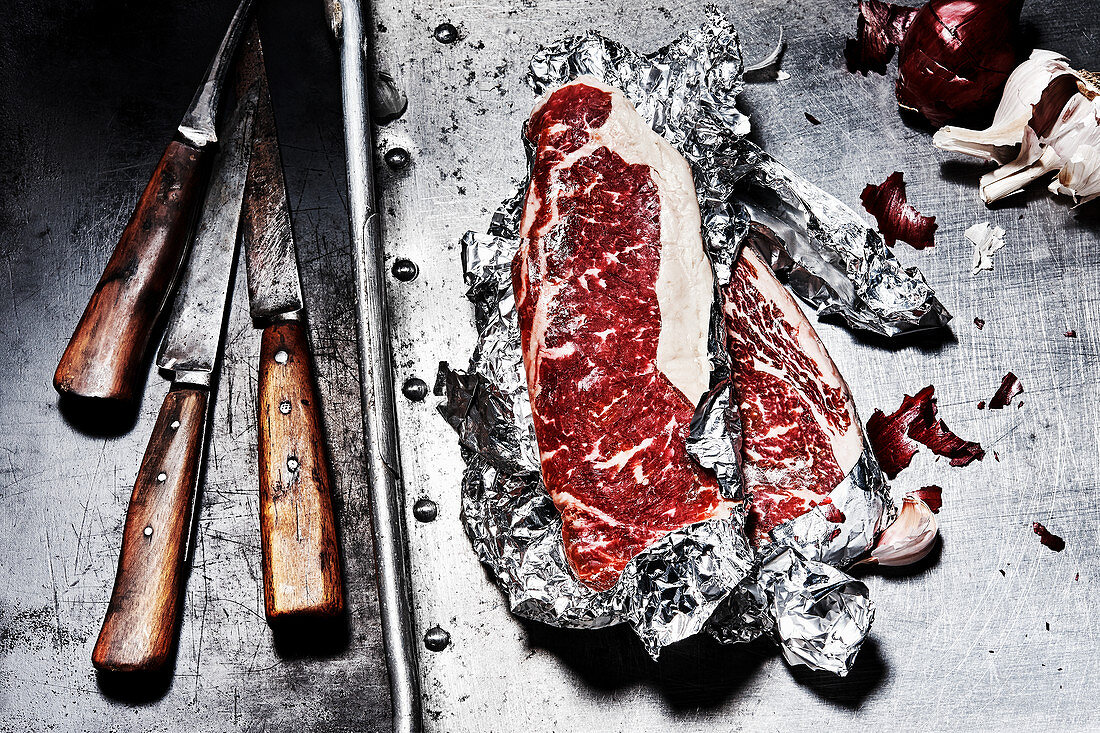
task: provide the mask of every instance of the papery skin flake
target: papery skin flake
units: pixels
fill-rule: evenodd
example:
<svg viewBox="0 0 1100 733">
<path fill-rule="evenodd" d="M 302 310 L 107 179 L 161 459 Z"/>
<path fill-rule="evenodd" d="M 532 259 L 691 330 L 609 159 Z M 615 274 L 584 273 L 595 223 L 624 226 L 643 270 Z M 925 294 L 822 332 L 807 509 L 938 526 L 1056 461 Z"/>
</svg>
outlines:
<svg viewBox="0 0 1100 733">
<path fill-rule="evenodd" d="M 942 420 L 938 418 L 933 386 L 929 385 L 913 396 L 905 395 L 901 407 L 889 416 L 877 409 L 867 423 L 867 434 L 881 467 L 890 479 L 894 479 L 904 468 L 909 466 L 920 445 L 930 448 L 934 453 L 949 458 L 951 466 L 963 466 L 985 457 L 985 451 L 979 443 L 962 439 L 950 430 Z"/>
<path fill-rule="evenodd" d="M 876 185 L 868 184 L 860 196 L 865 209 L 876 219 L 879 228 L 888 246 L 893 246 L 897 240 L 906 242 L 916 249 L 923 249 L 934 246 L 934 233 L 938 226 L 934 216 L 924 216 L 907 202 L 906 187 L 902 173 L 895 171 L 881 184 Z"/>
</svg>

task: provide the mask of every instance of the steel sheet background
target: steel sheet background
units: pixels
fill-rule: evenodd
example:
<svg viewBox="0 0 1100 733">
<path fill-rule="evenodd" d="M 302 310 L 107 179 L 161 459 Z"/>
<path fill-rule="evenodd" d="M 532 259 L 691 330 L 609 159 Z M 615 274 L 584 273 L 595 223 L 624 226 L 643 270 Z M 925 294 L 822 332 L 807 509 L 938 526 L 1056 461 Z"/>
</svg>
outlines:
<svg viewBox="0 0 1100 733">
<path fill-rule="evenodd" d="M 899 256 L 922 267 L 956 317 L 953 337 L 888 345 L 824 324 L 818 330 L 852 386 L 864 417 L 929 383 L 936 384 L 947 423 L 1000 455 L 960 470 L 922 455 L 895 483 L 899 493 L 932 482 L 944 486 L 943 553 L 913 572 L 869 579 L 880 612 L 870 642 L 848 680 L 788 670 L 767 645 L 727 650 L 704 641 L 673 648 L 654 666 L 627 631 L 564 633 L 514 620 L 478 564 L 457 520 L 460 459 L 453 434 L 434 410 L 439 398 L 398 404 L 420 638 L 434 624 L 449 630 L 453 644 L 441 653 L 421 649 L 427 728 L 434 731 L 627 731 L 837 728 L 1097 728 L 1097 662 L 1100 420 L 1097 415 L 1100 205 L 1073 212 L 1039 190 L 988 212 L 976 198 L 979 168 L 933 150 L 928 133 L 907 127 L 896 115 L 891 78 L 849 76 L 841 67 L 842 44 L 854 27 L 854 2 L 769 2 L 726 6 L 742 32 L 749 59 L 765 55 L 783 25 L 790 81 L 751 86 L 743 97 L 764 148 L 852 206 L 865 184 L 904 170 L 914 204 L 940 220 L 939 246 L 921 254 L 900 245 Z M 124 685 L 96 678 L 89 657 L 110 594 L 126 503 L 165 384 L 153 376 L 132 424 L 59 410 L 49 379 L 102 266 L 221 36 L 235 0 L 149 6 L 114 0 L 98 3 L 21 3 L 0 24 L 0 336 L 0 569 L 0 730 L 386 731 L 390 726 L 366 499 L 337 59 L 319 3 L 259 2 L 334 472 L 349 602 L 347 625 L 331 634 L 272 635 L 262 617 L 255 463 L 255 368 L 260 334 L 249 325 L 243 275 L 238 281 L 215 419 L 195 566 L 189 579 L 174 677 Z M 421 270 L 413 282 L 390 281 L 398 387 L 413 374 L 432 384 L 438 360 L 462 364 L 475 337 L 456 250 L 463 230 L 484 228 L 492 209 L 525 173 L 519 131 L 533 98 L 520 79 L 537 44 L 590 27 L 650 49 L 701 19 L 702 4 L 520 0 L 438 3 L 378 2 L 371 22 L 378 68 L 391 72 L 410 95 L 407 114 L 379 130 L 379 153 L 396 144 L 412 150 L 412 165 L 396 173 L 379 164 L 387 261 L 408 256 Z M 1100 68 L 1095 0 L 1051 0 L 1024 8 L 1026 42 L 1065 52 L 1084 68 Z M 1009 239 L 993 274 L 971 278 L 963 229 L 982 218 L 1006 227 Z M 977 412 L 1010 368 L 1028 389 L 1022 409 Z M 1065 553 L 1052 553 L 1029 530 L 1036 519 L 1067 538 Z M 440 502 L 439 519 L 417 524 L 410 507 L 421 496 Z M 442 46 L 431 33 L 443 21 L 459 26 L 461 41 Z"/>
<path fill-rule="evenodd" d="M 0 732 L 37 731 L 389 731 L 390 706 L 378 616 L 359 400 L 353 277 L 348 240 L 338 58 L 320 3 L 272 0 L 257 3 L 293 218 L 328 444 L 346 579 L 348 618 L 335 626 L 273 634 L 264 620 L 260 552 L 256 440 L 257 378 L 260 332 L 251 326 L 243 266 L 238 273 L 211 433 L 194 560 L 184 598 L 178 654 L 171 675 L 116 680 L 95 675 L 90 656 L 111 594 L 127 502 L 167 383 L 152 372 L 135 415 L 62 408 L 49 380 L 123 227 L 221 39 L 237 0 L 147 4 L 109 0 L 96 3 L 52 2 L 8 4 L 0 36 L 0 344 Z"/>
<path fill-rule="evenodd" d="M 461 464 L 454 435 L 433 410 L 440 398 L 398 404 L 407 504 L 426 496 L 440 503 L 440 519 L 423 525 L 408 515 L 419 632 L 437 624 L 451 633 L 452 645 L 442 652 L 420 652 L 427 728 L 440 731 L 793 729 L 813 725 L 832 728 L 1012 728 L 1024 724 L 1078 729 L 1100 725 L 1092 699 L 1100 689 L 1095 623 L 1098 525 L 1097 312 L 1100 259 L 1095 252 L 1100 225 L 1095 206 L 1074 211 L 1038 190 L 987 211 L 976 195 L 981 168 L 933 149 L 928 132 L 906 126 L 896 111 L 891 76 L 851 76 L 842 67 L 843 42 L 854 31 L 855 9 L 849 2 L 748 3 L 729 7 L 751 61 L 767 54 L 782 25 L 789 43 L 783 64 L 791 80 L 751 85 L 742 98 L 755 126 L 754 141 L 812 181 L 858 209 L 861 188 L 903 170 L 912 203 L 940 221 L 937 248 L 919 253 L 901 244 L 895 250 L 907 264 L 919 264 L 955 317 L 953 333 L 890 344 L 826 324 L 818 329 L 867 418 L 875 407 L 894 410 L 903 395 L 934 383 L 947 424 L 988 449 L 986 461 L 959 470 L 923 452 L 894 483 L 897 494 L 934 483 L 944 487 L 943 550 L 914 570 L 868 577 L 879 611 L 872 635 L 849 679 L 788 669 L 766 644 L 729 649 L 701 640 L 667 650 L 658 665 L 650 664 L 628 631 L 564 632 L 515 620 L 477 562 L 458 521 Z M 520 130 L 534 98 L 521 79 L 533 49 L 564 34 L 594 28 L 641 48 L 653 49 L 701 19 L 700 3 L 540 2 L 380 5 L 375 8 L 377 64 L 410 93 L 409 111 L 378 133 L 379 151 L 398 145 L 413 151 L 410 168 L 382 176 L 386 254 L 416 261 L 421 274 L 413 283 L 390 282 L 399 381 L 416 375 L 431 383 L 439 360 L 463 364 L 474 338 L 456 244 L 465 229 L 484 230 L 491 211 L 525 174 Z M 1027 43 L 1063 51 L 1084 68 L 1096 67 L 1096 19 L 1070 15 L 1085 3 L 1055 2 L 1024 10 Z M 964 228 L 985 218 L 1007 229 L 1008 242 L 993 273 L 972 277 Z M 977 411 L 1011 369 L 1027 388 L 1021 409 Z M 1059 555 L 1040 545 L 1029 525 L 1039 520 L 1066 538 L 1067 550 Z M 457 25 L 462 39 L 451 46 L 434 41 L 431 30 L 442 21 Z"/>
</svg>

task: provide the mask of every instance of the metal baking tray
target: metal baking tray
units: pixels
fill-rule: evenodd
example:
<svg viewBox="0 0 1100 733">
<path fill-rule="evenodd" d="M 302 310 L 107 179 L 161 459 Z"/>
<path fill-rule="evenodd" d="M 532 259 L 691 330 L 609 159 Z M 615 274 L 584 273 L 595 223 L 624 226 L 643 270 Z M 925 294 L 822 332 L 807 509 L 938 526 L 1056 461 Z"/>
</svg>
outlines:
<svg viewBox="0 0 1100 733">
<path fill-rule="evenodd" d="M 846 679 L 786 667 L 767 643 L 725 648 L 701 638 L 672 647 L 654 664 L 624 630 L 562 631 L 515 619 L 477 561 L 459 521 L 459 487 L 463 467 L 454 433 L 435 411 L 441 398 L 401 389 L 413 378 L 432 385 L 440 360 L 463 366 L 476 338 L 456 245 L 466 229 L 484 230 L 493 209 L 526 174 L 520 129 L 534 99 L 521 79 L 534 49 L 564 34 L 592 28 L 643 49 L 654 49 L 703 18 L 699 2 L 509 0 L 493 4 L 416 1 L 374 4 L 363 27 L 345 27 L 345 78 L 360 84 L 365 73 L 353 59 L 366 32 L 372 69 L 390 74 L 409 96 L 408 110 L 398 120 L 376 127 L 377 218 L 367 156 L 352 161 L 350 193 L 359 287 L 360 342 L 383 597 L 398 729 L 438 731 L 703 730 L 823 728 L 1004 729 L 1023 724 L 1080 729 L 1100 726 L 1100 712 L 1091 702 L 1100 691 L 1097 575 L 1098 445 L 1100 258 L 1095 253 L 1100 224 L 1097 204 L 1073 211 L 1038 189 L 991 210 L 976 195 L 980 168 L 934 150 L 928 131 L 907 126 L 896 112 L 892 77 L 849 75 L 841 56 L 856 19 L 848 0 L 770 0 L 724 7 L 741 32 L 748 61 L 766 55 L 783 27 L 788 43 L 782 65 L 792 78 L 751 85 L 741 100 L 754 125 L 753 139 L 792 168 L 858 210 L 859 191 L 896 170 L 904 171 L 911 201 L 940 222 L 936 247 L 919 253 L 898 244 L 903 262 L 919 265 L 955 317 L 951 331 L 889 343 L 822 322 L 817 330 L 850 385 L 864 418 L 931 383 L 936 386 L 941 415 L 958 433 L 988 448 L 986 460 L 960 470 L 923 453 L 893 484 L 897 495 L 930 483 L 943 486 L 942 547 L 929 561 L 900 573 L 867 575 L 878 617 L 853 672 Z M 1024 25 L 1043 47 L 1058 49 L 1086 69 L 1100 66 L 1095 45 L 1072 17 L 1084 19 L 1087 0 L 1061 0 L 1025 8 Z M 1009 231 L 993 273 L 973 277 L 963 229 L 985 219 Z M 1011 369 L 1026 388 L 1021 409 L 977 411 Z M 1064 553 L 1051 552 L 1030 531 L 1039 520 L 1067 539 Z M 351 131 L 365 110 L 346 107 L 352 158 L 368 144 Z M 439 508 L 431 522 L 415 519 L 412 506 L 426 498 Z M 385 166 L 383 153 L 398 147 L 410 152 L 407 167 Z M 422 642 L 429 629 L 449 635 L 445 649 L 430 651 Z M 457 41 L 438 41 L 435 29 L 446 22 L 458 28 Z M 419 274 L 408 282 L 390 273 L 397 269 Z M 359 3 L 344 2 L 345 23 Z"/>
</svg>

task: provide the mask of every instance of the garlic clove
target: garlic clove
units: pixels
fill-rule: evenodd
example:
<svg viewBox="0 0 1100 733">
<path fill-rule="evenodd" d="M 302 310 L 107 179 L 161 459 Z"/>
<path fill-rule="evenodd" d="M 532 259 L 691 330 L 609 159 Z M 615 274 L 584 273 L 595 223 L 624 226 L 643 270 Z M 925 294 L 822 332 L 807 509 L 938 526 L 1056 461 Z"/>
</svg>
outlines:
<svg viewBox="0 0 1100 733">
<path fill-rule="evenodd" d="M 1030 126 L 1025 126 L 1023 142 L 1019 154 L 1016 159 L 989 173 L 982 176 L 980 180 L 980 196 L 987 204 L 1021 191 L 1031 182 L 1058 168 L 1060 161 L 1056 153 L 1048 148 L 1044 149 L 1038 136 Z"/>
<path fill-rule="evenodd" d="M 935 133 L 933 141 L 936 146 L 944 150 L 958 152 L 980 158 L 1005 163 L 1013 159 L 1012 148 L 1022 142 L 1025 130 L 1032 115 L 1032 108 L 1040 99 L 1044 91 L 1056 77 L 1065 74 L 1074 74 L 1066 57 L 1051 51 L 1036 49 L 1028 60 L 1019 65 L 1007 79 L 1001 101 L 997 107 L 991 127 L 981 131 L 947 125 Z"/>
<path fill-rule="evenodd" d="M 1100 98 L 1091 100 L 1081 93 L 1075 93 L 1064 105 L 1059 116 L 1053 123 L 1049 133 L 1040 139 L 1043 144 L 1054 149 L 1064 163 L 1072 159 L 1079 148 L 1085 145 L 1100 145 Z"/>
<path fill-rule="evenodd" d="M 1077 157 L 1084 166 L 1092 163 L 1091 170 L 1075 169 L 1075 180 L 1087 180 L 1096 175 L 1095 158 L 1087 154 L 1079 157 L 1078 152 L 1082 147 L 1100 146 L 1100 97 L 1091 100 L 1079 91 L 1076 83 L 1068 87 L 1073 91 L 1063 103 L 1063 95 L 1055 90 L 1044 96 L 1043 101 L 1035 107 L 1034 119 L 1025 129 L 1025 134 L 1019 155 L 1015 160 L 982 177 L 980 190 L 983 200 L 988 203 L 1020 191 L 1029 183 L 1050 172 L 1059 170 Z M 1033 128 L 1032 123 L 1047 128 L 1046 134 L 1040 134 Z M 1059 192 L 1052 186 L 1051 191 Z"/>
<path fill-rule="evenodd" d="M 1100 146 L 1085 144 L 1080 146 L 1062 168 L 1058 176 L 1050 183 L 1049 190 L 1053 193 L 1072 197 L 1077 206 L 1100 196 Z"/>
<path fill-rule="evenodd" d="M 905 496 L 898 516 L 886 529 L 879 538 L 869 557 L 860 563 L 874 564 L 891 567 L 908 565 L 919 561 L 927 556 L 934 546 L 938 531 L 938 526 L 934 513 L 924 501 L 912 496 Z"/>
</svg>

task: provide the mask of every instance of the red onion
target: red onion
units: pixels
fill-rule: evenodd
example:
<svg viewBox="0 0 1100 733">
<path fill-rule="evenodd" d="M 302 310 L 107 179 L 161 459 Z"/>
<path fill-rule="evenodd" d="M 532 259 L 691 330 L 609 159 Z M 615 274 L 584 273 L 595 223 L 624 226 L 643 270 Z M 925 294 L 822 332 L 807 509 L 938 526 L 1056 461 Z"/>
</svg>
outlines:
<svg viewBox="0 0 1100 733">
<path fill-rule="evenodd" d="M 859 5 L 860 14 L 857 19 L 857 38 L 848 40 L 844 51 L 849 72 L 859 72 L 865 75 L 869 71 L 885 74 L 887 64 L 892 57 L 895 49 L 902 43 L 908 28 L 919 9 L 910 7 L 895 5 L 879 0 L 860 0 Z"/>
<path fill-rule="evenodd" d="M 1013 33 L 1018 22 L 1023 0 L 933 0 L 917 10 L 876 0 L 861 0 L 856 40 L 849 43 L 845 53 L 851 71 L 884 70 L 894 46 L 898 47 L 899 75 L 895 86 L 899 105 L 919 113 L 938 127 L 961 114 L 980 110 L 996 102 L 1006 79 L 1015 66 L 1015 57 L 1011 45 Z"/>
<path fill-rule="evenodd" d="M 1015 56 L 1011 45 L 1013 33 L 1019 18 L 1023 0 L 932 0 L 915 15 L 899 48 L 899 74 L 896 85 L 896 93 L 900 105 L 917 111 L 938 127 L 962 113 L 977 111 L 996 103 L 1006 79 L 1015 66 Z"/>
</svg>

